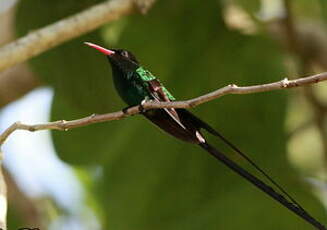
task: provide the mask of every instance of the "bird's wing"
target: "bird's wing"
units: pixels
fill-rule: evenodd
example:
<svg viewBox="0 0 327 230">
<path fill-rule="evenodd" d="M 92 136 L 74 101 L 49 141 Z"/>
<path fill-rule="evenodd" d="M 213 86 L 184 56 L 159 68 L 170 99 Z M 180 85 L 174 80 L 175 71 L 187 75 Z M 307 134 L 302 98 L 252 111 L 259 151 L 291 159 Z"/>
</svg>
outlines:
<svg viewBox="0 0 327 230">
<path fill-rule="evenodd" d="M 156 79 L 152 80 L 147 82 L 149 86 L 148 88 L 149 88 L 150 93 L 153 97 L 155 101 L 162 102 L 167 102 L 171 101 L 168 96 L 165 92 L 163 87 L 161 83 Z M 164 109 L 170 117 L 184 129 L 186 129 L 186 128 L 182 123 L 180 119 L 178 114 L 174 108 L 164 108 Z"/>
</svg>

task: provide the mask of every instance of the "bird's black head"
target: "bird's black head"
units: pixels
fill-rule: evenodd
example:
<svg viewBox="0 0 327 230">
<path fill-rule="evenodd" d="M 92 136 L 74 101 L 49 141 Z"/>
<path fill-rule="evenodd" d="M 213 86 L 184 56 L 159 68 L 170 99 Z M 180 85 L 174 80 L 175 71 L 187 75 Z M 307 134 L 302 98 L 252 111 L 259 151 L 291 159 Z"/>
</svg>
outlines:
<svg viewBox="0 0 327 230">
<path fill-rule="evenodd" d="M 131 52 L 121 49 L 112 49 L 110 50 L 94 44 L 93 43 L 85 42 L 85 44 L 89 46 L 98 50 L 106 55 L 108 59 L 111 64 L 113 69 L 118 70 L 124 72 L 128 72 L 135 71 L 138 67 L 139 69 L 139 63 Z"/>
</svg>

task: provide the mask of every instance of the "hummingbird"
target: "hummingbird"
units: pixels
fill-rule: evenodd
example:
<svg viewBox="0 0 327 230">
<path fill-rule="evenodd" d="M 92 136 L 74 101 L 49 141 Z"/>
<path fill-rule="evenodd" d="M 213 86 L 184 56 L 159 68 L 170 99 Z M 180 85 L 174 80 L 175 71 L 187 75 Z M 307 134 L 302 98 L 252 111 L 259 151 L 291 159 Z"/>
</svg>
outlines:
<svg viewBox="0 0 327 230">
<path fill-rule="evenodd" d="M 226 166 L 249 182 L 285 207 L 312 225 L 317 229 L 322 230 L 326 230 L 327 228 L 313 217 L 309 213 L 260 167 L 244 153 L 238 148 L 208 124 L 187 110 L 185 109 L 163 108 L 161 109 L 153 109 L 147 110 L 141 109 L 140 113 L 157 126 L 168 134 L 180 140 L 199 146 Z M 122 49 L 107 49 L 95 44 L 86 41 L 85 44 L 105 54 L 111 66 L 114 85 L 119 95 L 128 106 L 134 106 L 139 105 L 142 109 L 142 104 L 147 101 L 162 102 L 166 102 L 175 101 L 176 99 L 160 81 L 157 77 L 141 65 L 134 55 L 129 51 Z M 219 138 L 234 151 L 247 161 L 279 190 L 277 191 L 257 177 L 246 170 L 232 160 L 225 154 L 207 142 L 203 130 Z"/>
</svg>

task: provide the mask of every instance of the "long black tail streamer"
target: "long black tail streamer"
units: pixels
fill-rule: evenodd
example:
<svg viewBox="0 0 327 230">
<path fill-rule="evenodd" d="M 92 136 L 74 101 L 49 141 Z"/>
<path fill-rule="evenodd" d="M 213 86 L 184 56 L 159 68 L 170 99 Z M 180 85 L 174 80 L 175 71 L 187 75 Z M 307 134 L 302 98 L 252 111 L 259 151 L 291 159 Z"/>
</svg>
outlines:
<svg viewBox="0 0 327 230">
<path fill-rule="evenodd" d="M 200 143 L 199 145 L 214 157 L 220 161 L 226 166 L 235 172 L 262 191 L 288 209 L 312 225 L 317 229 L 322 230 L 327 230 L 327 228 L 318 221 L 312 217 L 309 213 L 295 203 L 290 202 L 282 195 L 266 184 L 258 178 L 247 171 L 236 163 L 230 159 L 224 154 L 207 143 Z"/>
<path fill-rule="evenodd" d="M 214 129 L 208 124 L 197 117 L 193 115 L 193 114 L 186 110 L 183 110 L 182 113 L 187 114 L 187 116 L 191 117 L 193 121 L 195 121 L 198 127 L 198 128 L 202 128 L 204 129 L 213 135 L 218 137 L 219 138 L 233 150 L 240 156 L 248 162 L 259 172 L 269 181 L 283 194 L 291 201 L 295 204 L 301 209 L 304 210 L 302 206 L 289 194 L 288 194 L 284 188 L 280 185 L 270 176 L 261 168 L 248 156 L 228 140 L 221 134 L 216 130 Z"/>
<path fill-rule="evenodd" d="M 233 144 L 218 132 L 209 126 L 211 128 L 210 130 L 206 129 L 209 132 L 214 135 L 218 137 L 232 149 L 237 153 L 244 159 L 250 163 L 253 167 L 261 173 L 288 198 L 301 209 L 303 209 L 304 210 L 302 206 L 280 185 L 270 176 L 261 168 L 250 158 Z"/>
</svg>

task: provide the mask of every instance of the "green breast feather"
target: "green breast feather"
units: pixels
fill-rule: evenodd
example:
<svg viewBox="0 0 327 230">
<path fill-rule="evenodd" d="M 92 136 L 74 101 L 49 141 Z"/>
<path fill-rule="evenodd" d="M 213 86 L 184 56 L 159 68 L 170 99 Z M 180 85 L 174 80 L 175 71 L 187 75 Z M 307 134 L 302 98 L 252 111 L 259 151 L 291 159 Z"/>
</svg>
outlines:
<svg viewBox="0 0 327 230">
<path fill-rule="evenodd" d="M 141 79 L 141 80 L 145 82 L 157 79 L 159 81 L 152 73 L 142 67 L 139 67 L 136 71 L 138 75 Z M 173 101 L 174 100 L 176 100 L 172 94 L 162 85 L 161 84 L 162 88 L 163 91 L 169 99 Z"/>
</svg>

